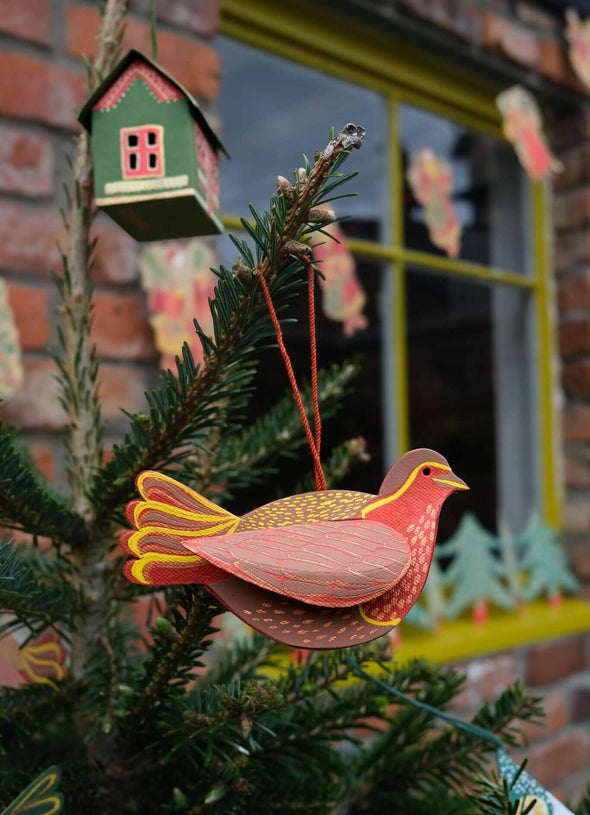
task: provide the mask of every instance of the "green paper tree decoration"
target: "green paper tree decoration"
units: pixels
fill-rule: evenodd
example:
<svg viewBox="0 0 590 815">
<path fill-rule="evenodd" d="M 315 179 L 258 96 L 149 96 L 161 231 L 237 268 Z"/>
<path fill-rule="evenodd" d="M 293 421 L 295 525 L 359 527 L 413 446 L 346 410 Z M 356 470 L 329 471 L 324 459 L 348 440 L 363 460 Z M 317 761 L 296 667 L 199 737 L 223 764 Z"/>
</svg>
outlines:
<svg viewBox="0 0 590 815">
<path fill-rule="evenodd" d="M 495 553 L 498 547 L 498 539 L 484 529 L 473 515 L 467 514 L 462 520 L 460 525 L 454 536 L 445 544 L 445 554 L 453 555 L 453 561 L 445 576 L 447 581 L 454 587 L 452 596 L 445 606 L 444 617 L 451 620 L 470 607 L 472 608 L 474 621 L 483 624 L 488 618 L 488 602 L 507 610 L 514 607 L 514 600 L 502 581 L 506 576 L 506 569 Z"/>
<path fill-rule="evenodd" d="M 519 566 L 518 557 L 518 548 L 516 544 L 515 538 L 507 524 L 502 519 L 499 524 L 499 538 L 501 549 L 502 562 L 505 568 L 505 574 L 509 590 L 513 598 L 517 608 L 521 608 L 523 604 L 523 588 Z"/>
<path fill-rule="evenodd" d="M 522 561 L 522 567 L 528 577 L 523 589 L 523 599 L 528 602 L 546 595 L 552 605 L 559 605 L 561 601 L 561 592 L 564 590 L 574 594 L 578 589 L 578 583 L 570 571 L 567 553 L 560 545 L 557 531 L 545 524 L 536 512 L 530 517 L 524 530 L 518 538 L 518 542 L 526 549 Z"/>
</svg>

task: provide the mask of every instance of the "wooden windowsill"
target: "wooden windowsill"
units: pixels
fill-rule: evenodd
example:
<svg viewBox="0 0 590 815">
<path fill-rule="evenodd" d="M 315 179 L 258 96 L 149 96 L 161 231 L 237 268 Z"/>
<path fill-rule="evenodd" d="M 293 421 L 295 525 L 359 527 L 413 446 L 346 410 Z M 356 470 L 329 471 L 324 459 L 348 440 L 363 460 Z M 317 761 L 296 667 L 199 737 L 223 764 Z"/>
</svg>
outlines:
<svg viewBox="0 0 590 815">
<path fill-rule="evenodd" d="M 519 612 L 492 611 L 486 624 L 477 624 L 469 617 L 442 624 L 438 633 L 424 631 L 402 623 L 399 628 L 400 643 L 395 648 L 396 660 L 402 663 L 414 658 L 423 657 L 437 663 L 445 663 L 518 647 L 547 639 L 590 631 L 590 603 L 576 598 L 567 598 L 556 608 L 543 601 L 535 602 L 527 605 Z"/>
</svg>

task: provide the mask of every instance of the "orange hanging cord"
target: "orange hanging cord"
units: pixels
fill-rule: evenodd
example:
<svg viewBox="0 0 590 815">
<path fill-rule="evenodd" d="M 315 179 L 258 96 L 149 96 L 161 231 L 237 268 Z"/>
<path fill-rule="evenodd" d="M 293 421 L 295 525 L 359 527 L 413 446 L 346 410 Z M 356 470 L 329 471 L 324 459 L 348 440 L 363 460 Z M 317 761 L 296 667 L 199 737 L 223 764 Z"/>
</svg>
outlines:
<svg viewBox="0 0 590 815">
<path fill-rule="evenodd" d="M 317 354 L 315 312 L 315 295 L 314 291 L 315 277 L 312 262 L 307 262 L 308 280 L 308 293 L 311 369 L 311 386 L 315 436 L 312 432 L 305 410 L 290 358 L 284 343 L 282 330 L 272 300 L 266 279 L 263 275 L 258 275 L 277 339 L 277 343 L 281 354 L 310 448 L 314 463 L 314 472 L 317 491 L 324 491 L 327 486 L 320 459 L 321 437 L 321 419 L 319 407 L 317 376 Z"/>
</svg>

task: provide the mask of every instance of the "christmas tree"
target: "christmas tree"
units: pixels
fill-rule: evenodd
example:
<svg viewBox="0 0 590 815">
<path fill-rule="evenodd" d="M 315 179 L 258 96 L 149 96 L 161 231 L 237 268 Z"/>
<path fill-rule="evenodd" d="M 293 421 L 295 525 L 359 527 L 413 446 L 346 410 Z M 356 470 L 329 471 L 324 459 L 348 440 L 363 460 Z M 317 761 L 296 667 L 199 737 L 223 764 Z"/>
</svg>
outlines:
<svg viewBox="0 0 590 815">
<path fill-rule="evenodd" d="M 514 607 L 514 601 L 503 582 L 505 578 L 505 567 L 497 555 L 498 541 L 495 537 L 485 530 L 473 515 L 467 514 L 452 538 L 445 545 L 445 554 L 453 556 L 453 561 L 445 575 L 446 582 L 453 587 L 452 596 L 445 605 L 444 614 L 450 620 L 469 607 L 473 608 L 473 617 L 476 622 L 482 623 L 487 620 L 489 602 L 506 609 Z"/>
<path fill-rule="evenodd" d="M 525 551 L 522 560 L 522 567 L 527 576 L 523 591 L 524 600 L 529 602 L 545 594 L 552 605 L 560 605 L 562 591 L 574 593 L 578 590 L 578 583 L 569 569 L 568 555 L 560 545 L 558 532 L 545 524 L 537 514 L 532 514 L 518 540 Z"/>
<path fill-rule="evenodd" d="M 284 461 L 304 452 L 305 438 L 291 394 L 251 426 L 246 424 L 244 408 L 252 398 L 258 350 L 269 343 L 272 330 L 259 281 L 264 276 L 280 315 L 301 289 L 307 237 L 326 222 L 325 210 L 317 209 L 340 193 L 342 163 L 362 139 L 362 129 L 347 125 L 281 193 L 272 196 L 268 212 L 251 211 L 255 223 L 243 222 L 251 242 L 233 238 L 239 257 L 232 269 L 220 267 L 212 315 L 212 336 L 195 327 L 203 347 L 204 362 L 196 366 L 186 345 L 174 371 L 162 371 L 158 388 L 146 396 L 146 412 L 130 415 L 127 433 L 105 465 L 102 446 L 103 422 L 97 383 L 98 365 L 90 338 L 92 307 L 92 195 L 89 135 L 77 136 L 72 187 L 65 218 L 68 236 L 63 275 L 56 281 L 62 299 L 60 336 L 62 401 L 68 415 L 67 442 L 71 495 L 58 495 L 35 471 L 10 428 L 0 426 L 0 524 L 50 541 L 48 548 L 17 546 L 8 538 L 0 547 L 0 610 L 9 612 L 0 633 L 24 633 L 23 644 L 51 629 L 68 645 L 68 676 L 0 691 L 0 807 L 8 805 L 41 773 L 60 785 L 67 812 L 119 815 L 164 813 L 231 815 L 297 811 L 338 814 L 395 812 L 436 815 L 481 812 L 479 801 L 465 792 L 470 783 L 485 768 L 490 745 L 465 732 L 439 727 L 431 715 L 399 705 L 392 709 L 382 687 L 369 680 L 352 679 L 350 655 L 376 672 L 388 688 L 400 690 L 440 710 L 449 707 L 460 690 L 464 679 L 452 670 L 420 661 L 394 669 L 387 662 L 387 641 L 347 651 L 314 652 L 306 660 L 292 661 L 287 652 L 260 634 L 218 644 L 215 662 L 204 667 L 222 608 L 204 588 L 195 585 L 169 587 L 162 591 L 129 583 L 121 575 L 123 557 L 117 544 L 127 502 L 135 497 L 135 477 L 143 470 L 156 467 L 230 507 L 245 488 L 275 481 Z M 510 744 L 515 740 L 514 722 L 538 716 L 539 706 L 516 685 L 478 713 L 474 720 Z M 104 2 L 96 58 L 89 68 L 90 93 L 113 66 L 120 43 L 126 9 L 124 0 Z M 337 411 L 355 366 L 345 363 L 320 375 L 317 388 L 324 418 Z M 359 457 L 359 444 L 344 441 L 323 464 L 328 483 L 344 477 Z M 147 638 L 131 623 L 136 602 L 149 595 L 160 612 Z M 509 812 L 501 801 L 491 812 Z"/>
</svg>

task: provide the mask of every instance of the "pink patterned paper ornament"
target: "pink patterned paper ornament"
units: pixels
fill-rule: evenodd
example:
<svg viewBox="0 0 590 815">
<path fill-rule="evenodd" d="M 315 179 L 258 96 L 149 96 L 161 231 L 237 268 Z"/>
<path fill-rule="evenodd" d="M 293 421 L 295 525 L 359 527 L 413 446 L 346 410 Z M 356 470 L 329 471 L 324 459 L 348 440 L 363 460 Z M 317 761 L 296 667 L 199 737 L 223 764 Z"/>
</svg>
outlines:
<svg viewBox="0 0 590 815">
<path fill-rule="evenodd" d="M 66 652 L 55 631 L 48 629 L 22 647 L 20 641 L 13 635 L 6 635 L 0 643 L 0 685 L 6 687 L 17 687 L 27 684 L 35 683 L 48 684 L 55 687 L 55 682 L 65 678 L 66 674 L 65 664 L 66 658 Z"/>
<path fill-rule="evenodd" d="M 430 238 L 433 244 L 447 253 L 450 257 L 455 258 L 459 255 L 462 226 L 458 220 L 450 196 L 453 184 L 452 167 L 446 162 L 438 158 L 430 147 L 424 147 L 411 154 L 407 178 L 415 197 L 424 208 L 425 219 Z"/>
<path fill-rule="evenodd" d="M 362 313 L 366 303 L 366 295 L 357 276 L 355 260 L 347 245 L 346 237 L 338 223 L 332 223 L 321 228 L 337 240 L 332 240 L 319 233 L 313 245 L 314 259 L 324 277 L 319 279 L 322 295 L 322 307 L 325 314 L 329 319 L 343 324 L 343 332 L 348 338 L 368 326 L 368 318 Z"/>
<path fill-rule="evenodd" d="M 536 100 L 526 89 L 519 85 L 514 85 L 498 95 L 496 99 L 496 104 L 503 116 L 503 133 L 506 139 L 512 143 L 522 166 L 530 178 L 537 180 L 547 176 L 552 172 L 559 172 L 563 171 L 563 164 L 552 155 L 542 132 L 542 119 Z"/>
<path fill-rule="evenodd" d="M 18 331 L 15 324 L 12 310 L 9 301 L 6 283 L 0 279 L 0 400 L 9 399 L 18 389 L 21 385 L 23 380 L 23 372 Z"/>
<path fill-rule="evenodd" d="M 202 359 L 202 347 L 194 329 L 193 320 L 197 320 L 206 334 L 212 333 L 213 327 L 208 301 L 213 296 L 217 278 L 210 269 L 218 263 L 218 255 L 205 241 L 197 239 L 184 242 L 149 245 L 140 255 L 139 264 L 141 279 L 144 287 L 149 294 L 148 306 L 150 311 L 150 321 L 154 331 L 156 348 L 161 353 L 161 368 L 173 368 L 175 356 L 181 354 L 183 343 L 187 341 L 196 363 Z"/>
<path fill-rule="evenodd" d="M 590 88 L 590 20 L 586 20 L 582 21 L 575 9 L 568 9 L 565 14 L 567 24 L 565 33 L 569 44 L 569 56 L 570 62 L 575 72 L 581 81 Z"/>
</svg>

